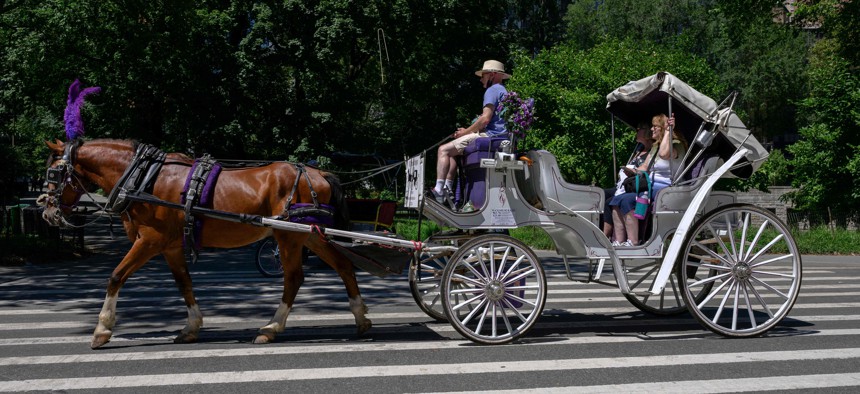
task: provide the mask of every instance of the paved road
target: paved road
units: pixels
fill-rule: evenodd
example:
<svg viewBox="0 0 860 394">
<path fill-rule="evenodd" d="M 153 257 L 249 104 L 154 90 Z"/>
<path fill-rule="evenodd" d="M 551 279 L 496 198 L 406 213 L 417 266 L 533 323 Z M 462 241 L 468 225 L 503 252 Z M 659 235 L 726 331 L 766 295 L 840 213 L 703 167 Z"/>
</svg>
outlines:
<svg viewBox="0 0 860 394">
<path fill-rule="evenodd" d="M 331 271 L 312 263 L 285 332 L 273 345 L 254 345 L 249 342 L 274 313 L 280 293 L 280 280 L 261 277 L 253 268 L 253 248 L 204 254 L 191 271 L 205 324 L 199 344 L 175 345 L 171 340 L 184 324 L 185 310 L 165 263 L 157 259 L 140 270 L 121 291 L 114 340 L 98 351 L 88 347 L 103 297 L 106 280 L 128 241 L 107 239 L 103 227 L 87 241 L 101 253 L 80 261 L 21 267 L 0 267 L 0 391 L 175 392 L 375 392 L 541 391 L 578 392 L 726 392 L 799 389 L 805 391 L 856 392 L 860 382 L 860 262 L 858 258 L 804 256 L 804 280 L 800 297 L 789 317 L 764 338 L 726 339 L 704 331 L 690 316 L 654 317 L 640 313 L 613 287 L 567 281 L 558 258 L 545 254 L 549 287 L 547 304 L 541 320 L 525 339 L 507 346 L 478 346 L 464 340 L 447 324 L 432 322 L 413 304 L 405 276 L 381 279 L 360 273 L 359 281 L 375 325 L 365 336 L 357 337 L 341 283 Z"/>
</svg>

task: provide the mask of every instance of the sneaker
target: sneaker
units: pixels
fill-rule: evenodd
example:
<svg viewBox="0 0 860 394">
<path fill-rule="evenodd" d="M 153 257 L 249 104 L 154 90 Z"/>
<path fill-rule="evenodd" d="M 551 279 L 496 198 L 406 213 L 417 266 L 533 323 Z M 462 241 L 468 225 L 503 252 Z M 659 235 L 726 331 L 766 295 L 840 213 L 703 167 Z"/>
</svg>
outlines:
<svg viewBox="0 0 860 394">
<path fill-rule="evenodd" d="M 632 247 L 637 246 L 633 244 L 631 240 L 628 240 L 620 244 L 620 247 Z"/>
<path fill-rule="evenodd" d="M 430 191 L 431 196 L 440 204 L 444 204 L 445 200 L 445 192 L 443 189 L 442 193 L 438 193 L 435 189 L 436 188 L 431 188 Z"/>
<path fill-rule="evenodd" d="M 616 240 L 611 242 L 613 247 L 617 247 L 621 246 L 621 243 Z"/>
</svg>

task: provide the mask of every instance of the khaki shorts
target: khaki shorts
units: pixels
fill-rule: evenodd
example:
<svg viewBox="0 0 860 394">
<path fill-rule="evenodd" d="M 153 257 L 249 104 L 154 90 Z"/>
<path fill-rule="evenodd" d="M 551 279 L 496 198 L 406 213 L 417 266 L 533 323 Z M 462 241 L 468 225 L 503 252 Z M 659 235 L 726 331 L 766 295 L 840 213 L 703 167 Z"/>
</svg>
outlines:
<svg viewBox="0 0 860 394">
<path fill-rule="evenodd" d="M 466 146 L 472 141 L 480 137 L 487 137 L 487 133 L 471 133 L 460 137 L 451 142 L 459 154 L 462 154 Z"/>
</svg>

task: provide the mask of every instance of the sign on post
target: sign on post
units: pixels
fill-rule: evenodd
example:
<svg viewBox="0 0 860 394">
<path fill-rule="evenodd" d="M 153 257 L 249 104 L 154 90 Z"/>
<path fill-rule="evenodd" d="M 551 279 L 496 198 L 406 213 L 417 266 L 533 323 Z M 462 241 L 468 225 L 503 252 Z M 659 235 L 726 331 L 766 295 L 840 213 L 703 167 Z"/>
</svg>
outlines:
<svg viewBox="0 0 860 394">
<path fill-rule="evenodd" d="M 404 207 L 409 208 L 418 208 L 424 193 L 424 162 L 425 158 L 423 153 L 409 159 L 406 164 L 406 189 L 405 194 Z"/>
</svg>

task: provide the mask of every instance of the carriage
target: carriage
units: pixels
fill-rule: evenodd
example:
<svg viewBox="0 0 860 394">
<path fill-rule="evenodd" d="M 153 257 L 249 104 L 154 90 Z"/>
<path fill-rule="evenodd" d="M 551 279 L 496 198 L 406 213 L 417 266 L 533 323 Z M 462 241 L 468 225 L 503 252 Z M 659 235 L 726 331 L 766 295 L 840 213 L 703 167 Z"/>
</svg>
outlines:
<svg viewBox="0 0 860 394">
<path fill-rule="evenodd" d="M 731 337 L 759 336 L 771 329 L 787 315 L 796 300 L 801 282 L 801 257 L 787 227 L 770 211 L 749 204 L 738 204 L 733 193 L 712 190 L 716 181 L 724 177 L 749 177 L 767 157 L 767 153 L 732 110 L 735 93 L 719 104 L 668 73 L 660 73 L 622 86 L 607 95 L 607 110 L 620 121 L 633 127 L 642 119 L 658 113 L 674 113 L 681 133 L 692 143 L 671 186 L 659 191 L 643 224 L 642 241 L 637 247 L 614 247 L 598 226 L 605 201 L 603 188 L 567 183 L 561 175 L 554 155 L 539 149 L 518 155 L 503 146 L 513 146 L 514 141 L 502 141 L 500 149 L 486 148 L 464 152 L 466 171 L 478 172 L 477 182 L 485 186 L 485 193 L 471 192 L 472 203 L 480 209 L 469 212 L 452 210 L 431 199 L 423 201 L 424 215 L 442 225 L 463 229 L 496 230 L 527 226 L 539 226 L 549 235 L 564 263 L 568 279 L 615 285 L 636 308 L 652 314 L 671 315 L 689 311 L 703 326 L 716 333 Z M 477 236 L 437 236 L 426 241 L 429 246 L 410 268 L 410 284 L 419 306 L 431 317 L 449 321 L 460 334 L 476 342 L 490 344 L 509 342 L 525 334 L 533 326 L 544 306 L 547 282 L 540 260 L 528 246 L 506 235 L 494 233 Z M 614 283 L 601 279 L 607 262 L 615 277 Z"/>
<path fill-rule="evenodd" d="M 464 337 L 481 344 L 503 344 L 525 336 L 541 315 L 547 295 L 547 280 L 541 260 L 529 246 L 506 234 L 504 230 L 529 226 L 539 227 L 549 235 L 570 279 L 616 286 L 635 307 L 651 314 L 666 315 L 688 312 L 707 329 L 730 338 L 762 335 L 782 321 L 795 303 L 801 284 L 801 257 L 789 229 L 771 212 L 753 205 L 738 204 L 733 193 L 712 190 L 721 177 L 749 177 L 767 157 L 767 153 L 733 111 L 734 94 L 719 104 L 668 73 L 660 73 L 619 87 L 607 96 L 607 110 L 619 121 L 635 127 L 637 121 L 657 113 L 674 113 L 680 130 L 691 143 L 673 183 L 655 197 L 646 219 L 642 221 L 642 242 L 636 247 L 615 247 L 598 226 L 606 199 L 602 187 L 567 183 L 561 175 L 555 156 L 543 149 L 517 153 L 515 136 L 479 139 L 464 152 L 462 190 L 457 201 L 442 203 L 424 196 L 424 152 L 408 160 L 405 207 L 419 210 L 422 217 L 458 231 L 437 233 L 422 241 L 402 239 L 385 233 L 344 230 L 288 221 L 281 217 L 234 213 L 200 207 L 186 207 L 131 190 L 120 191 L 124 199 L 189 212 L 200 216 L 293 233 L 311 234 L 307 240 L 339 238 L 357 248 L 381 247 L 389 255 L 410 256 L 386 263 L 359 251 L 354 254 L 370 265 L 361 267 L 382 277 L 408 267 L 408 282 L 418 306 L 431 318 L 447 321 Z M 270 340 L 282 329 L 293 300 L 285 297 L 273 321 L 259 332 Z M 358 324 L 363 313 L 350 293 L 350 303 Z M 611 267 L 615 281 L 604 280 L 604 269 Z M 189 303 L 189 327 L 198 313 Z M 194 334 L 199 325 L 183 330 L 183 335 Z M 338 250 L 348 255 L 351 245 L 341 245 Z M 300 186 L 297 174 L 293 192 Z M 348 278 L 336 267 L 346 283 Z"/>
</svg>

